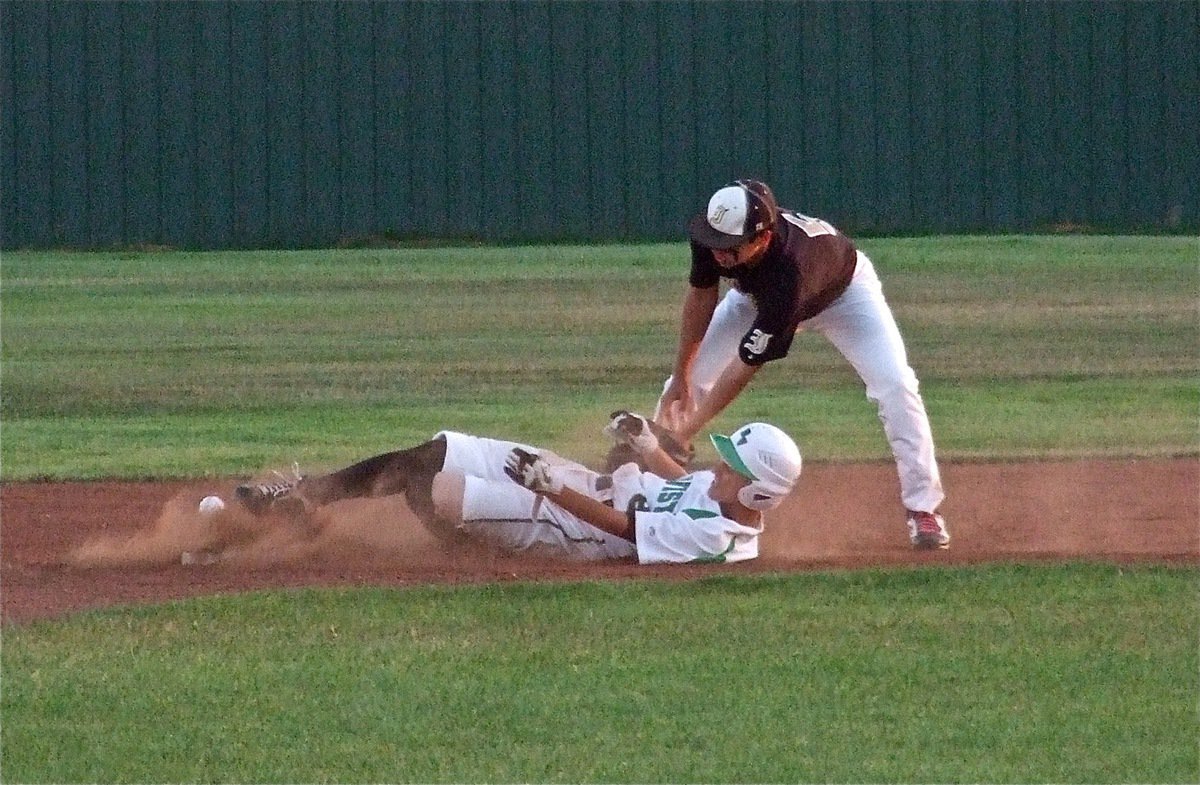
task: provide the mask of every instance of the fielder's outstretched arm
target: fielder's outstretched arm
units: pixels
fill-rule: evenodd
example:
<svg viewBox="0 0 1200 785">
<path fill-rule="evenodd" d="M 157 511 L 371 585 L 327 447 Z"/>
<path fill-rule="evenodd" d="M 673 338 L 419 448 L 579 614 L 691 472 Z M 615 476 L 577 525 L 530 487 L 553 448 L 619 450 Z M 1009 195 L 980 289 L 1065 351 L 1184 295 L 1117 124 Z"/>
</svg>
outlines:
<svg viewBox="0 0 1200 785">
<path fill-rule="evenodd" d="M 691 368 L 710 323 L 719 299 L 719 287 L 700 288 L 689 286 L 682 309 L 680 335 L 670 385 L 663 397 L 661 412 L 665 415 L 671 411 L 671 404 L 678 400 L 685 410 L 690 408 L 690 388 Z M 667 421 L 661 424 L 671 426 Z"/>
<path fill-rule="evenodd" d="M 706 425 L 726 408 L 745 388 L 761 367 L 748 365 L 739 358 L 735 358 L 730 363 L 711 390 L 698 404 L 694 410 L 684 415 L 674 431 L 681 441 L 690 441 Z"/>
</svg>

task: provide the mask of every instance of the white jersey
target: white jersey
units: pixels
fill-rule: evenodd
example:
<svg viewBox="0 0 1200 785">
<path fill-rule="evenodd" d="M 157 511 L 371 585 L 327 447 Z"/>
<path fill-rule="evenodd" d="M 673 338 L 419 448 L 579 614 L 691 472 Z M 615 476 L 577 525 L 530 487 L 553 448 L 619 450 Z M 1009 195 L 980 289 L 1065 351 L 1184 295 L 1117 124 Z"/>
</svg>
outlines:
<svg viewBox="0 0 1200 785">
<path fill-rule="evenodd" d="M 626 464 L 611 475 L 602 475 L 548 451 L 522 444 L 444 431 L 447 447 L 444 469 L 461 472 L 465 476 L 462 529 L 473 536 L 505 550 L 537 552 L 580 560 L 622 559 L 636 557 L 639 563 L 734 562 L 758 556 L 757 539 L 763 527 L 747 527 L 724 516 L 718 503 L 707 496 L 715 475 L 706 470 L 671 481 L 639 470 L 636 464 Z M 634 510 L 636 544 L 599 529 L 513 482 L 504 473 L 505 460 L 515 446 L 537 453 L 560 469 L 567 487 L 622 511 Z"/>
<path fill-rule="evenodd" d="M 726 517 L 717 502 L 707 494 L 716 476 L 710 471 L 700 471 L 672 480 L 640 471 L 636 464 L 629 463 L 619 468 L 613 474 L 613 505 L 619 509 L 634 509 L 638 560 L 643 564 L 689 562 L 734 562 L 758 557 L 758 537 L 764 528 L 746 526 Z"/>
</svg>

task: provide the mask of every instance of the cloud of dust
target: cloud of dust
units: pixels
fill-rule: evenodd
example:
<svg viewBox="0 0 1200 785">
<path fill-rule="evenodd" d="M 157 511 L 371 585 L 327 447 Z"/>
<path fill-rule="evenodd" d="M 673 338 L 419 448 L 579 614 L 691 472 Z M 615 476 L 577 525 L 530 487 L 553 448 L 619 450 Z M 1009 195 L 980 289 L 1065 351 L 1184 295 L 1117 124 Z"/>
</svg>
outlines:
<svg viewBox="0 0 1200 785">
<path fill-rule="evenodd" d="M 164 504 L 156 520 L 150 526 L 131 532 L 107 533 L 91 539 L 68 554 L 67 562 L 78 567 L 93 568 L 179 564 L 185 552 L 203 559 L 215 555 L 222 564 L 256 567 L 308 559 L 384 559 L 401 565 L 413 563 L 428 568 L 448 559 L 443 547 L 398 497 L 346 500 L 316 510 L 310 527 L 276 516 L 254 517 L 240 508 L 233 500 L 233 488 L 213 489 L 183 491 Z M 225 510 L 205 515 L 198 510 L 199 499 L 210 494 L 220 495 L 226 502 Z"/>
<path fill-rule="evenodd" d="M 100 534 L 67 554 L 67 562 L 80 567 L 105 567 L 127 565 L 149 565 L 178 562 L 183 551 L 197 551 L 218 546 L 223 542 L 234 543 L 254 538 L 262 529 L 260 522 L 230 506 L 220 513 L 205 516 L 198 509 L 199 499 L 216 491 L 183 491 L 164 504 L 156 520 L 148 527 L 139 530 Z M 220 494 L 225 500 L 232 497 L 232 488 Z M 120 528 L 123 521 L 112 521 L 114 528 Z"/>
</svg>

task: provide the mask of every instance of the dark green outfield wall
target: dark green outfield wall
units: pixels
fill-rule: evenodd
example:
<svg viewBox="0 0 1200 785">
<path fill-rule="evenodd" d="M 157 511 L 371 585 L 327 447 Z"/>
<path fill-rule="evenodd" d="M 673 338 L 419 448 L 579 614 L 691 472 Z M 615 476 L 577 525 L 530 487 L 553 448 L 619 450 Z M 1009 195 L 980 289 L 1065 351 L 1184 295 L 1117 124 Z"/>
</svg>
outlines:
<svg viewBox="0 0 1200 785">
<path fill-rule="evenodd" d="M 1075 224 L 1115 231 L 1200 228 L 1200 2 L 896 2 L 794 3 L 734 2 L 4 2 L 0 7 L 0 182 L 4 247 L 158 244 L 194 248 L 314 246 L 372 236 L 525 239 L 681 239 L 683 224 L 725 180 L 750 174 L 770 181 L 783 204 L 831 219 L 851 232 L 1026 231 Z"/>
</svg>

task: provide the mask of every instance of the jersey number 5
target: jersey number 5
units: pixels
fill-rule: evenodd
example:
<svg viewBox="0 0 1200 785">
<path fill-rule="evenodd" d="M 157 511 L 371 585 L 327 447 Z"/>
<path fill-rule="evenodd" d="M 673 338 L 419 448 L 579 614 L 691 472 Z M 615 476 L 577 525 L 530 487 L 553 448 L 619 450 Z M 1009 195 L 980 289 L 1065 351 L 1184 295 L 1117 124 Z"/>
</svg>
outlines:
<svg viewBox="0 0 1200 785">
<path fill-rule="evenodd" d="M 784 213 L 783 216 L 788 222 L 800 228 L 808 237 L 815 237 L 825 235 L 836 235 L 837 231 L 832 225 L 821 219 L 800 214 Z"/>
</svg>

